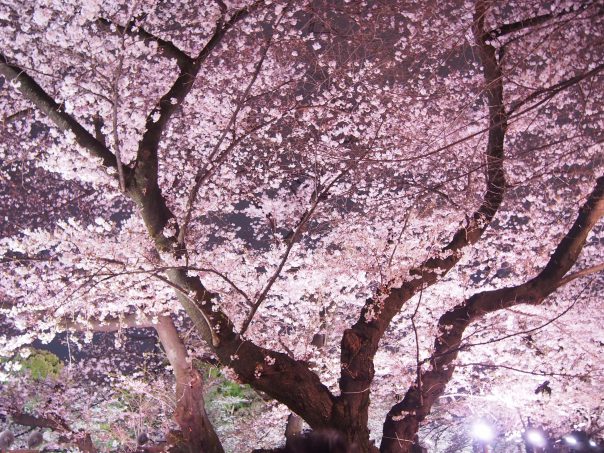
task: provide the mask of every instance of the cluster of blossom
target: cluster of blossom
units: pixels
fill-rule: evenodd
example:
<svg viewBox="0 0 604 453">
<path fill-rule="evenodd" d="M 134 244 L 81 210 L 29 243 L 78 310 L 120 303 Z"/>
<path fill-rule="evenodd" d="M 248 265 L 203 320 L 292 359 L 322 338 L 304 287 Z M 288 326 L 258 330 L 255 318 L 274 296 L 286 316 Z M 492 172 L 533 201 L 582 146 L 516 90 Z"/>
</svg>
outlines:
<svg viewBox="0 0 604 453">
<path fill-rule="evenodd" d="M 225 311 L 238 329 L 249 316 L 250 305 L 265 297 L 245 335 L 258 344 L 305 360 L 334 392 L 340 370 L 338 345 L 343 331 L 357 320 L 362 306 L 380 290 L 422 277 L 408 272 L 428 258 L 453 256 L 441 248 L 460 227 L 486 227 L 484 216 L 471 226 L 468 216 L 483 202 L 487 124 L 483 64 L 476 55 L 472 31 L 474 2 L 423 7 L 421 3 L 345 2 L 338 14 L 301 4 L 264 3 L 228 34 L 204 64 L 185 99 L 176 109 L 158 148 L 158 181 L 167 204 L 179 221 L 191 214 L 185 237 L 186 254 L 164 251 L 159 264 L 145 229 L 134 208 L 115 208 L 119 193 L 113 167 L 110 174 L 76 142 L 75 134 L 61 132 L 20 98 L 18 81 L 0 95 L 0 109 L 9 115 L 26 112 L 6 125 L 8 140 L 0 149 L 0 158 L 12 159 L 1 172 L 16 188 L 19 159 L 95 192 L 84 204 L 98 205 L 76 219 L 67 214 L 41 228 L 18 227 L 18 233 L 0 239 L 2 315 L 21 333 L 0 337 L 1 354 L 8 355 L 37 336 L 47 342 L 68 323 L 91 329 L 132 315 L 156 321 L 161 314 L 180 314 L 173 288 L 156 277 L 177 266 L 219 295 L 211 309 Z M 390 388 L 403 393 L 417 371 L 416 349 L 421 359 L 429 358 L 437 331 L 438 317 L 476 292 L 519 283 L 542 268 L 557 241 L 568 229 L 601 164 L 602 94 L 593 78 L 576 87 L 558 92 L 545 103 L 548 87 L 595 68 L 602 49 L 590 43 L 602 33 L 582 13 L 551 28 L 539 27 L 516 40 L 497 35 L 496 26 L 551 12 L 521 0 L 508 8 L 496 8 L 485 20 L 495 35 L 487 41 L 503 53 L 504 97 L 510 115 L 505 143 L 506 199 L 480 243 L 465 252 L 455 271 L 436 270 L 441 281 L 407 302 L 386 334 L 375 360 L 376 379 L 372 386 L 372 423 L 378 423 L 395 398 Z M 178 77 L 179 65 L 161 41 L 165 38 L 194 58 L 213 34 L 222 2 L 207 0 L 176 8 L 155 0 L 126 7 L 114 1 L 46 1 L 31 4 L 23 15 L 18 0 L 0 4 L 0 19 L 8 23 L 0 32 L 9 60 L 17 62 L 72 115 L 112 150 L 120 149 L 123 164 L 133 168 L 142 135 L 162 119 L 156 103 Z M 540 306 L 492 315 L 467 334 L 466 343 L 489 343 L 462 351 L 458 360 L 541 371 L 539 349 L 551 363 L 564 363 L 562 374 L 594 373 L 599 336 L 592 328 L 580 332 L 574 310 L 566 319 L 522 342 L 523 334 L 492 343 L 492 339 L 535 328 L 534 320 L 546 322 Z M 451 385 L 453 403 L 455 414 L 470 414 L 477 406 L 472 399 L 515 407 L 533 402 L 534 414 L 547 408 L 530 393 L 540 374 L 524 380 L 506 368 L 477 368 L 460 366 Z M 595 228 L 578 266 L 596 265 L 604 229 Z M 592 288 L 580 305 L 594 327 L 600 319 Z M 560 375 L 565 394 L 588 412 L 595 407 Z M 578 290 L 573 287 L 548 303 L 562 311 Z M 364 313 L 368 323 L 380 315 L 383 301 L 377 296 Z M 325 348 L 310 346 L 313 336 L 328 330 Z M 181 225 L 173 218 L 161 232 L 171 238 Z M 69 190 L 57 191 L 57 203 L 73 204 Z M 504 402 L 503 387 L 527 397 Z M 269 355 L 254 373 L 259 380 L 272 360 Z M 570 2 L 555 2 L 554 14 L 564 14 Z M 191 205 L 191 190 L 197 180 L 204 181 Z M 228 12 L 252 2 L 226 2 Z M 283 16 L 269 40 L 266 32 Z M 571 41 L 577 51 L 562 52 Z M 127 383 L 138 392 L 140 381 Z M 543 88 L 544 97 L 529 98 Z M 143 38 L 142 30 L 158 39 Z"/>
</svg>

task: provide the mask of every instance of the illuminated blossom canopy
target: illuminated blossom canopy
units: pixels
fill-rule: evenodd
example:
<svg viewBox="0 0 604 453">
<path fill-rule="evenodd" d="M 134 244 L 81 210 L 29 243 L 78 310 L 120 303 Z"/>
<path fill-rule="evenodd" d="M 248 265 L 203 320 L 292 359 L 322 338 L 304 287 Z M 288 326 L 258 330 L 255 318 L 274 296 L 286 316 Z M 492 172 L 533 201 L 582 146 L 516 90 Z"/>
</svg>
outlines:
<svg viewBox="0 0 604 453">
<path fill-rule="evenodd" d="M 1 216 L 0 263 L 0 405 L 6 427 L 25 424 L 54 432 L 46 441 L 96 451 L 155 444 L 187 451 L 223 452 L 278 448 L 285 443 L 285 421 L 303 419 L 308 429 L 333 429 L 363 452 L 408 452 L 418 444 L 440 452 L 471 448 L 470 422 L 481 419 L 494 425 L 494 441 L 510 446 L 531 422 L 558 437 L 573 428 L 592 434 L 602 428 L 603 332 L 604 154 L 604 11 L 597 1 L 562 0 L 553 2 L 469 0 L 445 2 L 360 0 L 248 1 L 4 0 L 0 5 Z M 220 371 L 233 397 L 245 382 L 261 396 L 254 416 L 232 413 L 229 432 L 210 409 L 207 362 Z M 122 355 L 131 329 L 142 329 L 160 339 L 163 373 L 145 374 L 138 354 Z M 97 386 L 84 362 L 58 363 L 41 348 L 56 338 L 101 355 L 94 372 L 113 377 Z M 114 346 L 100 346 L 98 332 L 111 332 Z M 150 419 L 165 437 L 146 439 Z"/>
</svg>

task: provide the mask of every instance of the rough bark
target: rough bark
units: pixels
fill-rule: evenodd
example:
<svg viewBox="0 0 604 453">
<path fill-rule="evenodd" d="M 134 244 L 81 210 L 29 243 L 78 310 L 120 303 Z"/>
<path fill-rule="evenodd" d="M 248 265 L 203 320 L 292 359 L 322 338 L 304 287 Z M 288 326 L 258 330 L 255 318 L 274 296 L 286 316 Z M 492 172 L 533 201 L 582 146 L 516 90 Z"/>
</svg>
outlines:
<svg viewBox="0 0 604 453">
<path fill-rule="evenodd" d="M 369 434 L 367 428 L 369 397 L 369 388 L 374 376 L 373 360 L 380 341 L 393 318 L 407 301 L 421 290 L 435 283 L 461 260 L 463 249 L 477 242 L 496 214 L 502 202 L 506 183 L 503 165 L 504 157 L 504 140 L 507 127 L 507 117 L 504 104 L 501 68 L 495 56 L 495 49 L 486 43 L 487 36 L 483 29 L 484 23 L 484 5 L 480 1 L 475 18 L 474 32 L 484 68 L 485 92 L 489 107 L 489 118 L 488 141 L 485 152 L 487 167 L 486 188 L 482 203 L 468 220 L 467 225 L 458 230 L 439 256 L 431 257 L 409 272 L 410 276 L 400 287 L 388 287 L 374 298 L 367 301 L 356 324 L 344 332 L 341 347 L 341 372 L 340 383 L 341 394 L 335 406 L 333 422 L 340 430 L 349 427 L 349 440 L 354 441 L 368 451 L 374 448 L 368 444 Z M 407 433 L 404 442 L 412 443 L 415 433 Z"/>
<path fill-rule="evenodd" d="M 238 336 L 231 321 L 213 302 L 214 295 L 206 290 L 199 277 L 187 276 L 187 267 L 168 269 L 166 282 L 175 288 L 177 297 L 192 320 L 200 334 L 212 348 L 222 363 L 234 369 L 244 382 L 282 402 L 299 414 L 313 427 L 328 427 L 333 405 L 333 396 L 306 364 L 292 359 L 284 354 L 262 348 Z M 136 205 L 159 254 L 177 259 L 186 254 L 177 241 L 178 233 L 168 238 L 162 233 L 169 221 L 173 221 L 178 231 L 178 225 L 157 183 L 158 156 L 157 149 L 162 135 L 174 110 L 186 96 L 191 87 L 190 73 L 181 73 L 171 88 L 161 99 L 153 112 L 160 111 L 161 118 L 148 128 L 139 145 L 135 169 L 126 166 L 124 170 L 128 181 L 126 194 Z M 0 72 L 21 83 L 20 92 L 39 107 L 60 129 L 73 132 L 78 142 L 90 152 L 93 157 L 104 157 L 103 166 L 116 168 L 115 156 L 72 117 L 57 111 L 56 103 L 23 69 L 0 59 Z M 228 28 L 247 15 L 249 9 L 243 9 L 234 14 L 226 24 L 217 23 L 217 31 L 197 57 L 198 64 L 204 61 L 224 36 Z M 275 362 L 270 366 L 266 361 L 268 357 Z M 178 100 L 176 105 L 169 101 L 173 97 Z M 200 68 L 188 68 L 196 72 Z"/>
<path fill-rule="evenodd" d="M 188 354 L 173 323 L 172 319 L 168 317 L 160 317 L 158 324 L 154 326 L 174 372 L 176 383 L 176 406 L 174 417 L 179 426 L 182 433 L 183 443 L 181 450 L 187 451 L 191 453 L 203 452 L 212 453 L 224 453 L 221 443 L 208 418 L 205 408 L 203 396 L 203 384 L 202 377 L 187 361 Z"/>
<path fill-rule="evenodd" d="M 560 286 L 573 280 L 564 277 L 574 265 L 585 243 L 587 236 L 594 226 L 604 215 L 604 175 L 597 180 L 596 186 L 581 209 L 572 227 L 560 242 L 542 271 L 535 277 L 520 285 L 475 294 L 440 317 L 438 324 L 438 336 L 435 341 L 429 369 L 422 372 L 420 380 L 421 386 L 414 385 L 409 389 L 401 402 L 391 408 L 384 424 L 384 437 L 379 451 L 386 452 L 406 453 L 411 451 L 412 441 L 418 430 L 420 422 L 428 415 L 434 403 L 443 392 L 455 369 L 454 362 L 460 352 L 463 334 L 469 325 L 487 314 L 521 304 L 539 305 Z"/>
</svg>

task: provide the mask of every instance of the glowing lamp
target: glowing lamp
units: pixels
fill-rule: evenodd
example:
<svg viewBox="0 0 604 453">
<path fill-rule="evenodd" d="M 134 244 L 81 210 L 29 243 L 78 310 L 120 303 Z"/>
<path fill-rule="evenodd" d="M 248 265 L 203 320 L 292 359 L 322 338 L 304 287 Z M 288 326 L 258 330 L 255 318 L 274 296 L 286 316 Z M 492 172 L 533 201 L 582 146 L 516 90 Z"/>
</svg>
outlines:
<svg viewBox="0 0 604 453">
<path fill-rule="evenodd" d="M 589 445 L 592 447 L 596 447 L 597 445 L 596 441 L 595 441 L 592 439 L 589 440 Z"/>
</svg>

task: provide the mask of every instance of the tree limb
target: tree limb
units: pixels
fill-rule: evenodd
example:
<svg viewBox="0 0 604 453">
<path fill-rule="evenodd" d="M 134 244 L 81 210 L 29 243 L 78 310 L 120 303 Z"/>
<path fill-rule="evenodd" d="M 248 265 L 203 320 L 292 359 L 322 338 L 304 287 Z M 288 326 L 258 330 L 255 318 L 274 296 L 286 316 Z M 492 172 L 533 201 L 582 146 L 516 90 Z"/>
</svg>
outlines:
<svg viewBox="0 0 604 453">
<path fill-rule="evenodd" d="M 543 24 L 553 19 L 561 17 L 573 13 L 579 14 L 596 2 L 588 1 L 582 4 L 570 6 L 558 12 L 544 14 L 525 19 L 515 22 L 502 25 L 487 33 L 490 38 L 494 38 L 506 35 L 518 31 Z"/>
<path fill-rule="evenodd" d="M 157 179 L 157 150 L 162 134 L 166 128 L 170 118 L 183 101 L 191 89 L 201 66 L 223 39 L 226 33 L 240 21 L 248 15 L 250 8 L 241 8 L 224 24 L 222 15 L 218 20 L 213 34 L 194 60 L 189 57 L 180 67 L 180 73 L 171 88 L 161 98 L 147 118 L 145 126 L 145 132 L 139 145 L 137 156 L 137 169 L 141 179 L 147 179 L 155 183 Z M 148 184 L 139 184 L 142 189 Z"/>
<path fill-rule="evenodd" d="M 566 373 L 546 372 L 530 371 L 506 365 L 496 364 L 489 364 L 478 362 L 474 363 L 456 363 L 454 367 L 473 367 L 496 368 L 500 368 L 520 373 L 533 375 L 540 376 L 558 376 L 562 377 L 583 379 L 588 377 L 592 375 L 591 372 L 588 374 L 570 374 Z"/>
<path fill-rule="evenodd" d="M 558 284 L 558 288 L 574 280 L 591 274 L 600 272 L 604 271 L 604 263 L 588 267 L 574 273 L 568 275 L 561 279 Z"/>
<path fill-rule="evenodd" d="M 46 416 L 36 416 L 19 411 L 13 410 L 9 412 L 14 423 L 25 426 L 40 428 L 47 428 L 63 434 L 59 438 L 59 442 L 63 443 L 74 444 L 84 453 L 97 453 L 97 450 L 92 441 L 90 434 L 86 433 L 78 432 L 73 431 L 62 417 L 56 414 L 50 414 Z"/>
<path fill-rule="evenodd" d="M 521 107 L 545 94 L 544 99 L 540 100 L 536 105 L 522 111 L 513 116 L 518 116 L 524 113 L 530 109 L 532 109 L 555 96 L 557 94 L 571 86 L 576 84 L 587 78 L 597 74 L 604 69 L 604 63 L 601 64 L 586 72 L 578 74 L 576 76 L 563 80 L 558 83 L 551 86 L 538 89 L 525 98 L 513 104 L 510 108 L 509 115 L 511 116 Z"/>
<path fill-rule="evenodd" d="M 54 414 L 44 417 L 16 411 L 10 411 L 11 417 L 14 423 L 25 426 L 40 428 L 48 428 L 55 431 L 64 432 L 70 431 L 68 424 L 60 417 Z"/>
<path fill-rule="evenodd" d="M 459 353 L 463 334 L 470 324 L 488 314 L 520 304 L 539 305 L 560 286 L 567 272 L 573 267 L 584 245 L 589 232 L 604 215 L 604 175 L 597 180 L 596 186 L 581 209 L 572 227 L 560 242 L 542 271 L 535 277 L 520 285 L 475 294 L 440 317 L 438 324 L 438 336 L 435 341 L 434 352 L 430 361 L 430 368 L 422 373 L 423 391 L 420 405 L 417 387 L 411 387 L 401 402 L 392 407 L 384 424 L 384 433 L 391 437 L 395 433 L 403 438 L 407 438 L 416 432 L 420 422 L 428 415 L 434 402 L 441 395 L 452 376 L 455 368 L 454 362 Z M 394 451 L 387 441 L 382 441 L 383 451 Z M 566 282 L 573 280 L 567 278 Z"/>
<path fill-rule="evenodd" d="M 369 395 L 361 390 L 370 387 L 374 374 L 373 361 L 379 342 L 394 316 L 399 312 L 404 303 L 424 288 L 433 284 L 449 271 L 461 258 L 463 249 L 477 242 L 491 222 L 502 202 L 506 184 L 503 165 L 504 157 L 504 139 L 507 128 L 507 117 L 503 96 L 503 79 L 501 67 L 496 58 L 495 48 L 487 43 L 487 35 L 484 31 L 484 21 L 485 3 L 480 1 L 474 20 L 473 31 L 483 66 L 484 77 L 486 82 L 485 93 L 488 103 L 489 119 L 488 140 L 485 152 L 486 158 L 486 188 L 481 205 L 467 221 L 467 225 L 458 229 L 451 240 L 440 252 L 409 271 L 409 276 L 400 287 L 392 287 L 392 283 L 381 289 L 373 299 L 368 299 L 357 322 L 344 332 L 341 345 L 341 361 L 342 371 L 339 383 L 342 395 L 337 402 L 344 407 L 338 416 L 345 419 L 347 423 L 359 423 L 359 429 L 366 430 Z M 384 437 L 386 444 L 393 448 L 399 440 L 394 434 L 385 432 Z M 403 437 L 410 441 L 414 438 Z"/>
<path fill-rule="evenodd" d="M 56 103 L 37 82 L 18 66 L 9 62 L 7 58 L 4 54 L 0 53 L 0 73 L 13 83 L 26 99 L 30 101 L 41 111 L 49 117 L 60 130 L 73 132 L 77 143 L 89 151 L 93 157 L 100 158 L 103 166 L 106 168 L 112 168 L 117 170 L 117 161 L 115 155 L 89 132 L 76 120 L 72 116 L 65 112 L 63 106 Z"/>
<path fill-rule="evenodd" d="M 159 250 L 165 250 L 166 243 L 161 233 L 163 229 L 174 216 L 168 207 L 159 187 L 158 182 L 158 149 L 161 138 L 168 124 L 171 117 L 180 106 L 192 88 L 197 75 L 202 65 L 222 40 L 227 32 L 249 14 L 250 10 L 256 7 L 258 2 L 249 7 L 240 9 L 224 24 L 222 15 L 218 20 L 213 34 L 195 59 L 184 61 L 180 68 L 180 72 L 170 89 L 163 95 L 147 117 L 145 127 L 145 132 L 138 146 L 135 171 L 133 177 L 127 181 L 129 196 L 136 202 L 140 209 L 148 231 Z"/>
<path fill-rule="evenodd" d="M 136 20 L 129 21 L 126 26 L 122 26 L 111 21 L 105 18 L 99 18 L 96 22 L 103 30 L 111 32 L 114 31 L 122 35 L 126 34 L 134 37 L 138 37 L 145 41 L 151 41 L 157 43 L 159 49 L 161 49 L 165 56 L 173 58 L 177 61 L 178 66 L 181 68 L 192 61 L 192 58 L 171 42 L 163 39 L 150 33 L 140 26 L 136 25 Z"/>
</svg>

